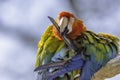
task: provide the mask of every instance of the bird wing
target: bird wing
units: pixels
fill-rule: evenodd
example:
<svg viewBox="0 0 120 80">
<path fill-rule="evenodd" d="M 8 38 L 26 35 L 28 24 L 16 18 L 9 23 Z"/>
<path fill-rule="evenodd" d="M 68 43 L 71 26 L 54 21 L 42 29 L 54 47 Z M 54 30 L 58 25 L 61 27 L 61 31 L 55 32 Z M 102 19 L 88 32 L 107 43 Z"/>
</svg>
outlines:
<svg viewBox="0 0 120 80">
<path fill-rule="evenodd" d="M 38 48 L 36 60 L 36 65 L 35 66 L 36 68 L 43 64 L 46 64 L 50 62 L 52 57 L 53 57 L 53 55 L 61 50 L 61 47 L 62 49 L 65 45 L 66 44 L 62 41 L 59 41 L 58 39 L 54 37 L 52 32 L 53 28 L 53 26 L 49 26 L 42 36 L 38 44 Z"/>
</svg>

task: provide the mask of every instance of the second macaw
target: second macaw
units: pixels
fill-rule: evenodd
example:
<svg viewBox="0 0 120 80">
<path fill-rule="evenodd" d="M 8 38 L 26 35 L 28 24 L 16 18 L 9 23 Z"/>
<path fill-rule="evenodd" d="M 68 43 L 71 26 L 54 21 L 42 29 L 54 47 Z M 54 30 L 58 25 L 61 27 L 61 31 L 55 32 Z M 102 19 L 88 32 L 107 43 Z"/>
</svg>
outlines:
<svg viewBox="0 0 120 80">
<path fill-rule="evenodd" d="M 97 34 L 91 31 L 87 30 L 82 21 L 76 18 L 72 13 L 66 12 L 61 12 L 59 15 L 59 16 L 56 21 L 58 24 L 58 26 L 50 26 L 46 31 L 42 37 L 41 40 L 38 45 L 38 53 L 36 63 L 36 67 L 35 71 L 39 71 L 39 75 L 42 75 L 40 80 L 74 80 L 78 79 L 83 80 L 90 80 L 91 78 L 94 74 L 96 72 L 110 60 L 114 58 L 117 54 L 119 50 L 118 49 L 119 44 L 118 46 L 119 39 L 113 35 L 101 33 Z M 68 45 L 66 45 L 66 42 L 68 42 Z M 63 63 L 59 61 L 63 61 L 65 63 Z M 74 45 L 71 47 L 72 43 Z M 73 46 L 75 47 L 73 50 Z M 48 64 L 47 66 L 44 64 Z M 57 65 L 57 67 L 54 66 Z M 65 41 L 64 39 L 65 36 Z"/>
</svg>

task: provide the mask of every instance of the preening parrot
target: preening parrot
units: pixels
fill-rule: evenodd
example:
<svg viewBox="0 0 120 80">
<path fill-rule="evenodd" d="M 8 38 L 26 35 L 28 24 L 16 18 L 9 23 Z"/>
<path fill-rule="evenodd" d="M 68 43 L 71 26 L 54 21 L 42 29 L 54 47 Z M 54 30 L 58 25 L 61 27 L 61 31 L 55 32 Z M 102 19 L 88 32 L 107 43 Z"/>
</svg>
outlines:
<svg viewBox="0 0 120 80">
<path fill-rule="evenodd" d="M 99 33 L 97 34 L 89 30 L 87 30 L 82 21 L 76 18 L 72 13 L 68 12 L 61 12 L 58 16 L 56 22 L 50 17 L 49 17 L 53 25 L 49 26 L 41 38 L 40 42 L 38 44 L 38 49 L 37 56 L 36 60 L 35 71 L 38 71 L 39 80 L 90 80 L 91 78 L 94 74 L 96 72 L 109 61 L 114 58 L 118 54 L 119 50 L 119 38 L 118 38 L 115 36 L 108 34 L 103 33 Z"/>
</svg>

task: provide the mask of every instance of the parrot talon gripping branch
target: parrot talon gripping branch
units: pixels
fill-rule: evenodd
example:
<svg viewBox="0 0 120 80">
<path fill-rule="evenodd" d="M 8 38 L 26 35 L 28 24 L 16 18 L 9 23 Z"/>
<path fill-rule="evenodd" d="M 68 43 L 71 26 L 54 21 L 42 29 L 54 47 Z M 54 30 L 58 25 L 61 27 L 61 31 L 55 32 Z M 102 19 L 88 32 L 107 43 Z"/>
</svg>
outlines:
<svg viewBox="0 0 120 80">
<path fill-rule="evenodd" d="M 108 63 L 107 62 L 116 57 L 119 51 L 119 38 L 118 38 L 115 36 L 108 34 L 103 33 L 99 33 L 97 34 L 89 30 L 87 30 L 82 21 L 76 18 L 72 13 L 68 12 L 60 12 L 56 21 L 51 17 L 48 17 L 52 23 L 54 25 L 49 26 L 44 33 L 41 38 L 38 44 L 38 48 L 36 60 L 35 69 L 36 70 L 33 70 L 38 72 L 38 75 L 37 80 L 91 80 L 92 76 L 104 66 Z"/>
</svg>

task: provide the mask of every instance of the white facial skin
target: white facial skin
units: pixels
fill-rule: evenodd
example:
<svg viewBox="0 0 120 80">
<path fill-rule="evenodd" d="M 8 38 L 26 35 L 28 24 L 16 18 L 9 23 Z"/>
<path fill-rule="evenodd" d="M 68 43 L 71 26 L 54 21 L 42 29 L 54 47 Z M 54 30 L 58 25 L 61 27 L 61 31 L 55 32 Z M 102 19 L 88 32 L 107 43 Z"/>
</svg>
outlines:
<svg viewBox="0 0 120 80">
<path fill-rule="evenodd" d="M 69 19 L 66 17 L 62 17 L 60 20 L 58 25 L 60 26 L 60 32 L 63 32 L 66 26 L 68 29 L 68 33 L 67 33 L 68 35 L 71 31 L 72 33 L 72 26 L 75 20 L 73 17 L 69 17 L 71 18 Z"/>
</svg>

